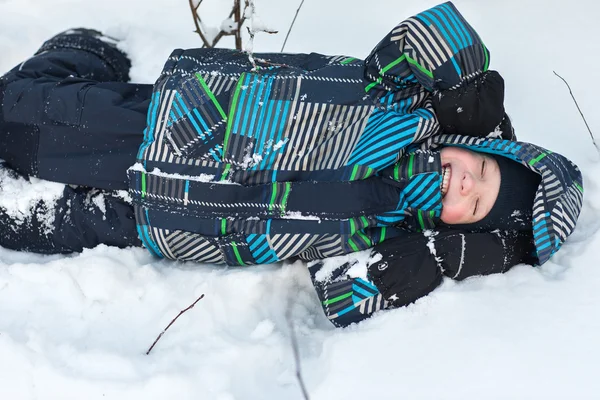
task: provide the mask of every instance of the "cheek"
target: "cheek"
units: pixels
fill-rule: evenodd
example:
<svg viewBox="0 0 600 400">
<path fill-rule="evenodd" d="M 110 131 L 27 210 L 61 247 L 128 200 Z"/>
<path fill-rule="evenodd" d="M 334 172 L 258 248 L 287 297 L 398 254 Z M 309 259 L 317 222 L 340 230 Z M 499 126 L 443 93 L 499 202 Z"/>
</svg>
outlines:
<svg viewBox="0 0 600 400">
<path fill-rule="evenodd" d="M 443 205 L 441 215 L 441 219 L 444 223 L 449 224 L 455 224 L 468 223 L 468 219 L 469 211 L 468 207 L 463 203 L 461 204 L 453 204 Z"/>
</svg>

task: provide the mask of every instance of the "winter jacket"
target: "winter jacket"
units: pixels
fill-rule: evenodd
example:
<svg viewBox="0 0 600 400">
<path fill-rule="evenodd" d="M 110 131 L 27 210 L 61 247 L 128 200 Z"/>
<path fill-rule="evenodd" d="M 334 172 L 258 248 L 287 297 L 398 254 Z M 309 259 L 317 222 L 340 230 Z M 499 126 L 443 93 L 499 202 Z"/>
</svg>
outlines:
<svg viewBox="0 0 600 400">
<path fill-rule="evenodd" d="M 489 51 L 451 3 L 443 4 L 403 23 L 388 34 L 365 61 L 349 57 L 314 54 L 254 54 L 255 67 L 246 53 L 222 49 L 174 50 L 155 85 L 144 140 L 138 154 L 138 164 L 128 172 L 140 236 L 146 247 L 161 257 L 238 265 L 269 263 L 294 257 L 306 260 L 329 257 L 362 250 L 403 234 L 399 226 L 413 230 L 433 228 L 441 210 L 439 157 L 411 152 L 411 163 L 401 178 L 398 163 L 411 146 L 441 133 L 431 94 L 435 90 L 451 88 L 488 70 Z M 443 32 L 444 48 L 419 42 L 421 35 Z M 492 132 L 504 115 L 504 111 L 489 128 Z"/>
</svg>

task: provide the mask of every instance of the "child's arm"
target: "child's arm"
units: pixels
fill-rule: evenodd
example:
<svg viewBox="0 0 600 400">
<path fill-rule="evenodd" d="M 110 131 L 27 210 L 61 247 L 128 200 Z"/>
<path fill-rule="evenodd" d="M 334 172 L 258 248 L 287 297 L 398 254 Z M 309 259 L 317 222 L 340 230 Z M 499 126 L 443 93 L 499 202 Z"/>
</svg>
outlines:
<svg viewBox="0 0 600 400">
<path fill-rule="evenodd" d="M 381 243 L 372 249 L 367 261 L 352 260 L 335 264 L 335 259 L 325 260 L 309 265 L 309 270 L 326 315 L 334 325 L 341 327 L 368 318 L 375 312 L 385 308 L 393 308 L 407 305 L 428 294 L 440 284 L 444 275 L 459 280 L 472 276 L 504 272 L 513 266 L 524 262 L 531 263 L 535 262 L 530 256 L 532 248 L 530 233 L 500 232 L 469 233 L 454 228 L 426 235 L 419 233 L 408 233 L 404 236 Z"/>
<path fill-rule="evenodd" d="M 488 70 L 490 59 L 490 53 L 475 30 L 464 18 L 450 1 L 431 8 L 401 22 L 381 40 L 365 60 L 366 77 L 372 81 L 372 88 L 395 91 L 417 83 L 430 92 L 450 89 Z"/>
<path fill-rule="evenodd" d="M 365 61 L 365 76 L 373 82 L 367 87 L 367 91 L 395 92 L 411 86 L 419 85 L 432 94 L 433 107 L 443 133 L 458 134 L 487 137 L 500 137 L 511 140 L 515 140 L 511 123 L 504 109 L 504 81 L 496 71 L 489 70 L 490 53 L 477 33 L 450 1 L 422 12 L 400 23 L 375 47 Z"/>
</svg>

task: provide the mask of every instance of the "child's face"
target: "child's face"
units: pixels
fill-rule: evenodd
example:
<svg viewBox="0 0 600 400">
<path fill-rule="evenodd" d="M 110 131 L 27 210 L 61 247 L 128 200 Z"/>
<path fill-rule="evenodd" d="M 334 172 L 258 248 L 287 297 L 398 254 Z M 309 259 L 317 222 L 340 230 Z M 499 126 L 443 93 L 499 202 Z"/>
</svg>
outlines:
<svg viewBox="0 0 600 400">
<path fill-rule="evenodd" d="M 500 171 L 497 162 L 492 158 L 483 154 L 457 147 L 444 147 L 441 152 L 441 158 L 443 169 L 443 174 L 442 195 L 443 193 L 441 220 L 447 224 L 467 224 L 477 222 L 484 218 L 492 208 L 497 198 L 500 186 Z"/>
</svg>

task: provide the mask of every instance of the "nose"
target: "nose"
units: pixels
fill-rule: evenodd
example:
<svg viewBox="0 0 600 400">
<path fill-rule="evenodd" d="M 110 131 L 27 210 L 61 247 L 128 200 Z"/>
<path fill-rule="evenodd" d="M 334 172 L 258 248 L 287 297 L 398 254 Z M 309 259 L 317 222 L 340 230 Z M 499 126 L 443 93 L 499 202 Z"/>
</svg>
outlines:
<svg viewBox="0 0 600 400">
<path fill-rule="evenodd" d="M 460 191 L 461 195 L 465 196 L 470 194 L 474 188 L 475 184 L 476 184 L 475 180 L 471 174 L 467 173 L 465 173 L 461 182 L 461 189 Z"/>
</svg>

